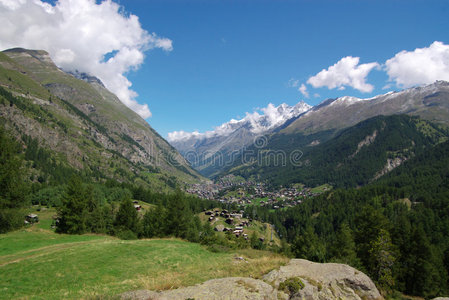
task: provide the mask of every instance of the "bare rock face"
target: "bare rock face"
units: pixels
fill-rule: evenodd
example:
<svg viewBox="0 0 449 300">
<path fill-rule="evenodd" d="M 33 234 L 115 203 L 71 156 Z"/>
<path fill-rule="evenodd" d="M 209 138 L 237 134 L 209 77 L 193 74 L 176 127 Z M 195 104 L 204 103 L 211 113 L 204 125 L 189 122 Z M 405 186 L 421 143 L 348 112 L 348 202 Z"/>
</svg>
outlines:
<svg viewBox="0 0 449 300">
<path fill-rule="evenodd" d="M 284 293 L 279 299 L 277 290 L 270 285 L 261 280 L 257 280 L 252 278 L 234 277 L 229 278 L 213 279 L 198 285 L 166 291 L 158 293 L 151 291 L 146 291 L 142 290 L 125 293 L 121 295 L 121 299 L 136 299 L 167 300 L 178 300 L 193 299 L 198 300 L 202 299 L 219 300 L 243 299 L 254 300 L 267 300 L 288 299 Z"/>
<path fill-rule="evenodd" d="M 172 299 L 221 300 L 244 299 L 253 300 L 308 299 L 312 300 L 343 299 L 383 299 L 376 287 L 369 277 L 363 273 L 347 265 L 330 263 L 325 264 L 315 263 L 301 259 L 293 259 L 287 265 L 272 271 L 259 280 L 251 278 L 235 277 L 210 280 L 198 285 L 160 292 L 148 291 L 143 290 L 128 292 L 121 295 L 121 299 L 136 299 L 167 300 Z M 297 292 L 289 294 L 278 289 L 280 283 L 291 278 L 298 278 L 304 283 L 304 287 Z"/>
<path fill-rule="evenodd" d="M 301 259 L 292 259 L 288 265 L 282 267 L 278 270 L 273 270 L 262 278 L 276 287 L 282 282 L 289 278 L 297 277 L 304 283 L 304 287 L 290 299 L 358 299 L 383 299 L 373 282 L 367 275 L 347 265 L 332 263 L 321 264 Z"/>
</svg>

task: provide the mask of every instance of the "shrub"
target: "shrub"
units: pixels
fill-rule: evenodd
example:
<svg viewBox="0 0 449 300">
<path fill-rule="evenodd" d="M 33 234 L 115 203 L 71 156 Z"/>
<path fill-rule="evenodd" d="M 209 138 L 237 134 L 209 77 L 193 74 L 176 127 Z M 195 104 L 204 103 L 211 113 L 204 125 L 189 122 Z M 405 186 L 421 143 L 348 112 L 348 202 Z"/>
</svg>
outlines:
<svg viewBox="0 0 449 300">
<path fill-rule="evenodd" d="M 296 293 L 300 290 L 304 288 L 304 284 L 299 277 L 292 277 L 290 278 L 289 278 L 279 284 L 279 290 L 281 290 L 286 292 L 290 295 L 292 295 Z"/>
</svg>

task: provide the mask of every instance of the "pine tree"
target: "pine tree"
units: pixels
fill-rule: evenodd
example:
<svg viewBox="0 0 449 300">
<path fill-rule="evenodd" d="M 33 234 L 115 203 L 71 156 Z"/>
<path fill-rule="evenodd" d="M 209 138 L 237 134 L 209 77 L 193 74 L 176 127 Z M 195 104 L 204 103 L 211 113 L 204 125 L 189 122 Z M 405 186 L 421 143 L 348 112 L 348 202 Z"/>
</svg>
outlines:
<svg viewBox="0 0 449 300">
<path fill-rule="evenodd" d="M 407 262 L 408 266 L 407 270 L 406 285 L 407 292 L 424 297 L 435 296 L 440 289 L 440 280 L 438 272 L 432 262 L 434 254 L 430 242 L 421 226 L 417 228 L 414 228 L 411 239 L 410 252 L 407 258 Z"/>
<path fill-rule="evenodd" d="M 121 203 L 114 222 L 115 227 L 120 231 L 130 231 L 136 234 L 138 233 L 138 214 L 130 198 L 124 198 Z"/>
<path fill-rule="evenodd" d="M 306 228 L 305 232 L 296 238 L 292 246 L 292 251 L 297 258 L 302 258 L 310 260 L 317 262 L 324 262 L 325 258 L 325 248 L 322 242 L 321 242 L 311 226 Z"/>
<path fill-rule="evenodd" d="M 158 204 L 155 208 L 149 210 L 145 214 L 142 221 L 142 235 L 147 238 L 160 237 L 165 236 L 166 212 L 162 205 Z"/>
<path fill-rule="evenodd" d="M 190 225 L 190 221 L 193 215 L 188 206 L 185 198 L 181 191 L 178 190 L 175 195 L 168 198 L 167 208 L 166 229 L 166 234 L 178 237 L 185 238 L 187 237 L 188 226 Z"/>
<path fill-rule="evenodd" d="M 393 273 L 393 268 L 396 258 L 395 248 L 391 241 L 390 235 L 388 231 L 381 229 L 379 233 L 378 238 L 371 243 L 370 254 L 375 263 L 374 270 L 375 277 L 373 278 L 385 289 L 390 290 L 395 284 Z"/>
<path fill-rule="evenodd" d="M 342 223 L 340 228 L 336 235 L 336 239 L 331 248 L 330 254 L 336 261 L 354 266 L 355 267 L 360 267 L 360 262 L 357 256 L 356 252 L 356 248 L 352 232 L 348 224 L 346 223 Z"/>
<path fill-rule="evenodd" d="M 24 183 L 23 177 L 22 160 L 19 154 L 19 148 L 18 144 L 8 137 L 4 129 L 0 127 L 0 233 L 2 233 L 16 229 L 23 225 L 24 219 L 24 212 L 22 209 L 26 204 L 26 200 L 25 196 L 27 191 L 27 187 Z"/>
<path fill-rule="evenodd" d="M 86 199 L 86 194 L 85 189 L 79 176 L 73 175 L 68 184 L 62 200 L 63 204 L 58 210 L 59 219 L 56 230 L 57 232 L 73 234 L 80 234 L 85 233 L 88 229 L 88 199 Z"/>
</svg>

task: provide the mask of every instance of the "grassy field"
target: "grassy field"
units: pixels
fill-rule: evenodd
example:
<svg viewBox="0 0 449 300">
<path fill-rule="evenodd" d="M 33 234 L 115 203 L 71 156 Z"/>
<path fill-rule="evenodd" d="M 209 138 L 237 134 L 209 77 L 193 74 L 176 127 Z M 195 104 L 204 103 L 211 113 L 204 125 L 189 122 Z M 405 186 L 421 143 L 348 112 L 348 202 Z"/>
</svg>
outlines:
<svg viewBox="0 0 449 300">
<path fill-rule="evenodd" d="M 332 185 L 331 187 L 329 184 L 326 184 L 319 186 L 311 189 L 311 192 L 314 193 L 322 193 L 326 191 L 328 191 L 332 189 Z"/>
<path fill-rule="evenodd" d="M 112 237 L 95 235 L 59 235 L 44 227 L 50 226 L 47 221 L 52 211 L 39 212 L 41 223 L 18 231 L 0 235 L 0 299 L 61 299 L 88 298 L 98 296 L 112 296 L 129 290 L 142 289 L 162 290 L 191 285 L 215 278 L 231 276 L 252 276 L 256 278 L 287 262 L 286 258 L 271 253 L 247 249 L 228 253 L 213 253 L 200 245 L 175 239 L 162 239 L 127 241 L 118 240 Z M 244 257 L 246 261 L 236 260 L 236 256 Z"/>
</svg>

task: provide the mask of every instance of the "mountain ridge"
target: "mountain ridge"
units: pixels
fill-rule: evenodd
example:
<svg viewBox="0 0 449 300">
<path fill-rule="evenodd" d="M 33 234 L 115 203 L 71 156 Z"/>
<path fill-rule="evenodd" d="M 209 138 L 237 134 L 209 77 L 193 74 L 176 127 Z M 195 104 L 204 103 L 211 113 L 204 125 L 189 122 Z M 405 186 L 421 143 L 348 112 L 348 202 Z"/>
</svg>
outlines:
<svg viewBox="0 0 449 300">
<path fill-rule="evenodd" d="M 288 108 L 302 107 L 293 114 L 284 114 L 291 118 L 284 118 L 279 122 L 274 123 L 264 131 L 251 132 L 251 126 L 248 130 L 245 126 L 235 126 L 240 122 L 246 125 L 249 123 L 245 118 L 239 121 L 233 120 L 218 127 L 216 131 L 202 134 L 196 132 L 189 135 L 180 136 L 169 141 L 191 163 L 194 168 L 207 177 L 215 177 L 230 164 L 234 164 L 233 159 L 241 155 L 247 149 L 251 148 L 254 142 L 261 142 L 265 145 L 272 135 L 289 135 L 293 138 L 299 138 L 300 133 L 303 139 L 304 136 L 316 134 L 321 137 L 312 142 L 317 143 L 323 143 L 338 131 L 348 128 L 373 117 L 382 115 L 387 116 L 397 114 L 407 114 L 413 116 L 419 116 L 424 119 L 443 125 L 449 125 L 449 82 L 443 81 L 437 81 L 432 84 L 406 89 L 396 92 L 391 92 L 364 99 L 348 96 L 324 100 L 313 108 L 302 101 L 295 105 Z M 229 125 L 234 126 L 224 134 L 214 134 Z M 280 105 L 275 109 L 285 109 L 285 105 Z M 317 134 L 321 132 L 330 134 Z"/>
<path fill-rule="evenodd" d="M 154 130 L 149 124 L 133 111 L 127 107 L 112 93 L 106 89 L 98 79 L 86 74 L 79 74 L 83 81 L 58 68 L 51 60 L 47 52 L 40 50 L 31 50 L 20 48 L 13 48 L 0 53 L 0 86 L 11 93 L 10 105 L 3 105 L 0 110 L 6 122 L 6 127 L 18 136 L 26 135 L 38 139 L 41 146 L 53 150 L 66 157 L 61 159 L 74 168 L 98 171 L 108 178 L 114 178 L 120 181 L 129 180 L 134 176 L 139 178 L 138 182 L 145 185 L 152 180 L 161 189 L 168 182 L 181 184 L 185 182 L 201 180 L 201 176 L 193 170 L 181 155 Z M 108 163 L 105 159 L 116 158 L 115 162 Z M 47 123 L 41 121 L 45 116 Z"/>
</svg>

